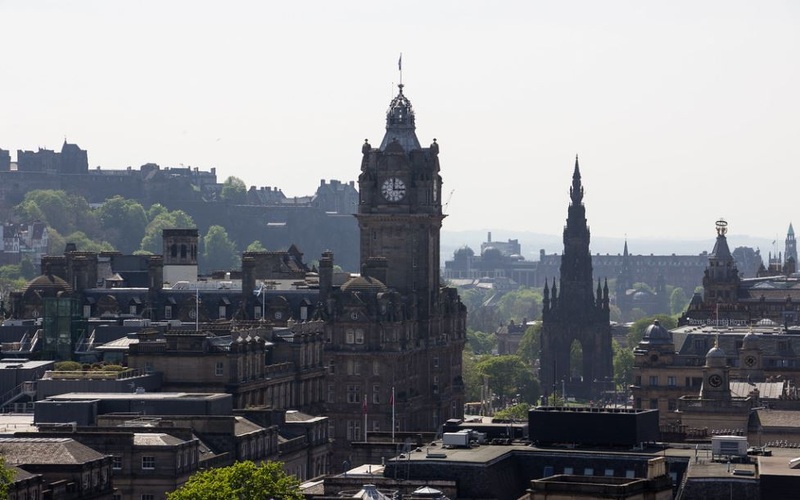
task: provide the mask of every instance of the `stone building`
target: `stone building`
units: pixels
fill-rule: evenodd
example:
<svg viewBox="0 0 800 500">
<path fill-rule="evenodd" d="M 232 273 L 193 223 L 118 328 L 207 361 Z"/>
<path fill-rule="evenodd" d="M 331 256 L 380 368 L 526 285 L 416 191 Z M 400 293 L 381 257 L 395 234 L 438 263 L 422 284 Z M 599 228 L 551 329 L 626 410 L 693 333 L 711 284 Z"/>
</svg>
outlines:
<svg viewBox="0 0 800 500">
<path fill-rule="evenodd" d="M 787 265 L 761 269 L 756 277 L 748 278 L 741 277 L 737 263 L 729 248 L 727 240 L 728 223 L 721 219 L 716 222 L 717 235 L 713 250 L 709 255 L 703 275 L 703 291 L 693 295 L 688 307 L 679 320 L 679 325 L 702 325 L 706 324 L 729 325 L 744 325 L 755 324 L 763 320 L 786 326 L 797 325 L 800 320 L 800 279 L 794 272 L 794 262 L 791 258 Z M 786 248 L 791 248 L 788 236 Z"/>
<path fill-rule="evenodd" d="M 598 279 L 596 292 L 593 291 L 592 266 L 592 257 L 589 250 L 590 233 L 585 216 L 585 208 L 582 201 L 584 193 L 577 156 L 569 195 L 570 199 L 567 221 L 563 233 L 564 251 L 561 261 L 559 288 L 554 279 L 551 287 L 545 284 L 543 301 L 540 368 L 539 377 L 543 390 L 556 392 L 558 388 L 564 387 L 567 393 L 587 399 L 602 392 L 613 374 L 608 284 L 603 287 Z M 581 344 L 583 355 L 582 366 L 571 366 L 571 350 L 574 342 Z"/>
<path fill-rule="evenodd" d="M 400 84 L 398 95 L 392 100 L 386 115 L 386 132 L 378 149 L 364 141 L 359 186 L 360 198 L 357 218 L 360 230 L 361 276 L 352 278 L 338 288 L 332 286 L 333 255 L 327 254 L 320 260 L 319 279 L 321 314 L 327 325 L 325 356 L 328 368 L 326 413 L 331 419 L 336 442 L 365 441 L 366 432 L 393 430 L 434 430 L 446 420 L 462 416 L 464 398 L 461 359 L 466 330 L 466 311 L 455 290 L 442 287 L 439 276 L 439 234 L 443 218 L 441 194 L 442 180 L 439 171 L 439 146 L 434 139 L 430 147 L 422 148 L 415 134 L 415 113 Z M 336 446 L 334 459 L 337 463 L 348 458 L 348 448 Z"/>
</svg>

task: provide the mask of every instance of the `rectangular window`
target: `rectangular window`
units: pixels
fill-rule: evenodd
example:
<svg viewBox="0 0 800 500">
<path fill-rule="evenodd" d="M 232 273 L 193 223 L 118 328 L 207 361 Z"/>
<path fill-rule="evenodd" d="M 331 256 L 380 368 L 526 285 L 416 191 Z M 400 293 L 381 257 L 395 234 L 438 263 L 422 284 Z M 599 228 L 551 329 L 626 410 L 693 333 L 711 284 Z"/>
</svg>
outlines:
<svg viewBox="0 0 800 500">
<path fill-rule="evenodd" d="M 372 396 L 372 400 L 373 404 L 380 404 L 380 385 L 378 384 L 374 384 L 372 388 L 373 391 Z"/>
<path fill-rule="evenodd" d="M 658 399 L 650 399 L 650 409 L 658 409 Z"/>
<path fill-rule="evenodd" d="M 223 319 L 227 318 L 226 317 L 226 306 L 224 305 L 220 305 L 218 308 L 218 318 Z"/>
<path fill-rule="evenodd" d="M 668 402 L 668 410 L 671 411 L 676 411 L 677 409 L 677 400 L 675 399 L 669 399 Z"/>
<path fill-rule="evenodd" d="M 258 320 L 262 318 L 262 309 L 260 305 L 254 307 L 254 318 Z"/>
<path fill-rule="evenodd" d="M 91 316 L 91 305 L 87 305 L 89 304 L 83 306 L 83 317 L 86 318 L 90 318 Z"/>
<path fill-rule="evenodd" d="M 113 456 L 112 459 L 112 468 L 115 470 L 121 470 L 122 468 L 122 457 L 120 456 Z"/>
<path fill-rule="evenodd" d="M 335 365 L 333 360 L 330 360 L 328 364 L 328 373 L 330 374 L 334 374 L 335 372 Z"/>
<path fill-rule="evenodd" d="M 380 374 L 380 362 L 376 360 L 374 360 L 373 363 L 373 369 L 372 371 L 374 376 L 379 376 Z"/>
<path fill-rule="evenodd" d="M 564 467 L 563 472 L 564 475 L 572 475 L 574 472 L 573 467 Z"/>
<path fill-rule="evenodd" d="M 153 456 L 143 456 L 142 459 L 142 469 L 147 470 L 151 470 L 155 469 L 155 457 Z"/>
<path fill-rule="evenodd" d="M 612 469 L 605 469 L 604 474 L 606 476 L 614 476 L 614 470 Z"/>
<path fill-rule="evenodd" d="M 140 500 L 155 500 L 155 496 L 152 494 L 143 494 L 140 496 Z"/>
<path fill-rule="evenodd" d="M 593 468 L 585 468 L 584 471 L 584 476 L 593 476 L 594 472 Z"/>
<path fill-rule="evenodd" d="M 223 376 L 224 374 L 224 362 L 216 362 L 215 367 L 215 376 Z"/>
<path fill-rule="evenodd" d="M 649 385 L 652 386 L 658 386 L 658 376 L 656 375 L 651 375 L 649 378 Z"/>
<path fill-rule="evenodd" d="M 348 420 L 347 425 L 347 439 L 350 441 L 358 441 L 363 440 L 363 436 L 361 433 L 361 420 Z"/>
<path fill-rule="evenodd" d="M 439 356 L 434 356 L 433 359 L 433 367 L 435 368 L 439 368 Z"/>
<path fill-rule="evenodd" d="M 335 403 L 335 396 L 336 392 L 335 389 L 335 385 L 331 384 L 332 385 L 328 385 L 327 400 L 328 403 Z"/>
<path fill-rule="evenodd" d="M 364 331 L 361 329 L 356 329 L 355 332 L 355 343 L 358 344 L 363 344 L 364 342 Z"/>
<path fill-rule="evenodd" d="M 357 403 L 361 402 L 361 386 L 356 384 L 352 384 L 347 386 L 347 399 L 348 403 Z"/>
<path fill-rule="evenodd" d="M 347 369 L 348 375 L 360 375 L 360 364 L 361 364 L 360 360 L 348 360 L 347 363 Z"/>
<path fill-rule="evenodd" d="M 355 335 L 354 331 L 351 329 L 347 329 L 345 333 L 345 343 L 348 344 L 354 344 L 355 338 L 354 340 Z"/>
<path fill-rule="evenodd" d="M 168 320 L 172 319 L 172 306 L 170 305 L 166 305 L 164 309 L 164 317 L 167 321 Z"/>
<path fill-rule="evenodd" d="M 129 313 L 132 315 L 136 315 L 137 313 L 137 306 L 135 305 L 130 305 L 129 308 Z"/>
<path fill-rule="evenodd" d="M 673 387 L 677 386 L 677 377 L 675 376 L 668 376 L 667 379 L 668 379 L 667 384 L 668 386 Z"/>
</svg>

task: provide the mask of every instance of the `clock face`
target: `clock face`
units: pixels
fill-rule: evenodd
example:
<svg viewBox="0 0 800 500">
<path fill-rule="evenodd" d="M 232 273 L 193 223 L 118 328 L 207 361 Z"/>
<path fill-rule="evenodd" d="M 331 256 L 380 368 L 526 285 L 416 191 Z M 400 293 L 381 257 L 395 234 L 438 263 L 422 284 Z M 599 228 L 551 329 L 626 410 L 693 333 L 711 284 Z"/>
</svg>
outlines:
<svg viewBox="0 0 800 500">
<path fill-rule="evenodd" d="M 716 374 L 709 376 L 708 381 L 709 385 L 716 388 L 716 387 L 720 387 L 722 384 L 722 377 Z"/>
<path fill-rule="evenodd" d="M 406 187 L 403 181 L 397 178 L 388 178 L 383 182 L 381 190 L 382 194 L 386 200 L 393 202 L 399 201 L 403 199 L 406 191 Z"/>
<path fill-rule="evenodd" d="M 280 320 L 282 317 L 282 312 L 278 311 L 277 310 L 274 314 L 275 319 Z"/>
<path fill-rule="evenodd" d="M 745 364 L 749 367 L 753 367 L 756 363 L 757 360 L 756 360 L 755 356 L 747 356 L 745 359 Z"/>
</svg>

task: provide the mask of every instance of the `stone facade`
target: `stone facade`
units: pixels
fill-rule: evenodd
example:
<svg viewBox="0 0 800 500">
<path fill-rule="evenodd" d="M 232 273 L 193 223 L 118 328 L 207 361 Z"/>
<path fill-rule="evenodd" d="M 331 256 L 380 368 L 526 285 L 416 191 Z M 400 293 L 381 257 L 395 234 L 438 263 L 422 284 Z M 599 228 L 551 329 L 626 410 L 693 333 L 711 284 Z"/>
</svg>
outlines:
<svg viewBox="0 0 800 500">
<path fill-rule="evenodd" d="M 613 373 L 608 284 L 601 288 L 601 282 L 597 281 L 597 291 L 593 292 L 592 257 L 589 251 L 590 233 L 587 224 L 583 202 L 583 190 L 577 156 L 570 191 L 571 200 L 563 236 L 564 252 L 561 260 L 560 283 L 560 294 L 554 279 L 551 287 L 545 284 L 543 301 L 540 368 L 539 377 L 543 390 L 556 392 L 562 382 L 568 394 L 587 399 L 600 394 Z M 582 345 L 583 365 L 579 367 L 570 366 L 571 346 L 576 341 Z"/>
<path fill-rule="evenodd" d="M 325 351 L 328 369 L 325 413 L 332 419 L 334 440 L 341 443 L 364 441 L 368 431 L 433 431 L 447 419 L 461 416 L 464 400 L 461 359 L 466 330 L 466 311 L 454 289 L 443 288 L 439 281 L 439 234 L 443 218 L 438 154 L 440 146 L 434 141 L 429 148 L 421 148 L 415 133 L 414 112 L 400 85 L 398 94 L 391 102 L 386 118 L 386 133 L 379 148 L 374 148 L 367 142 L 363 145 L 359 185 L 360 199 L 357 218 L 360 229 L 361 276 L 352 278 L 337 289 L 331 288 L 333 256 L 327 253 L 320 261 L 320 299 L 328 336 Z M 334 454 L 335 464 L 348 459 L 350 454 L 346 446 L 336 446 Z"/>
</svg>

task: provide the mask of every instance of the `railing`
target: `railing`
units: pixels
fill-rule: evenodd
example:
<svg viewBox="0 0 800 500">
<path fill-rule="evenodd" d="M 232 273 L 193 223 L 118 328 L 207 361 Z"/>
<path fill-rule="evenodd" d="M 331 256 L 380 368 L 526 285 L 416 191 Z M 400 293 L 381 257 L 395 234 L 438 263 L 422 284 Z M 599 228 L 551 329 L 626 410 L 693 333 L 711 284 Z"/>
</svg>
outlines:
<svg viewBox="0 0 800 500">
<path fill-rule="evenodd" d="M 33 396 L 36 392 L 36 381 L 25 381 L 20 384 L 0 397 L 0 411 L 3 411 L 5 407 L 23 396 Z"/>
<path fill-rule="evenodd" d="M 42 379 L 55 380 L 123 380 L 143 376 L 148 373 L 143 369 L 138 368 L 136 369 L 127 369 L 123 371 L 105 371 L 99 370 L 77 371 L 54 371 L 50 370 L 45 372 Z"/>
</svg>

